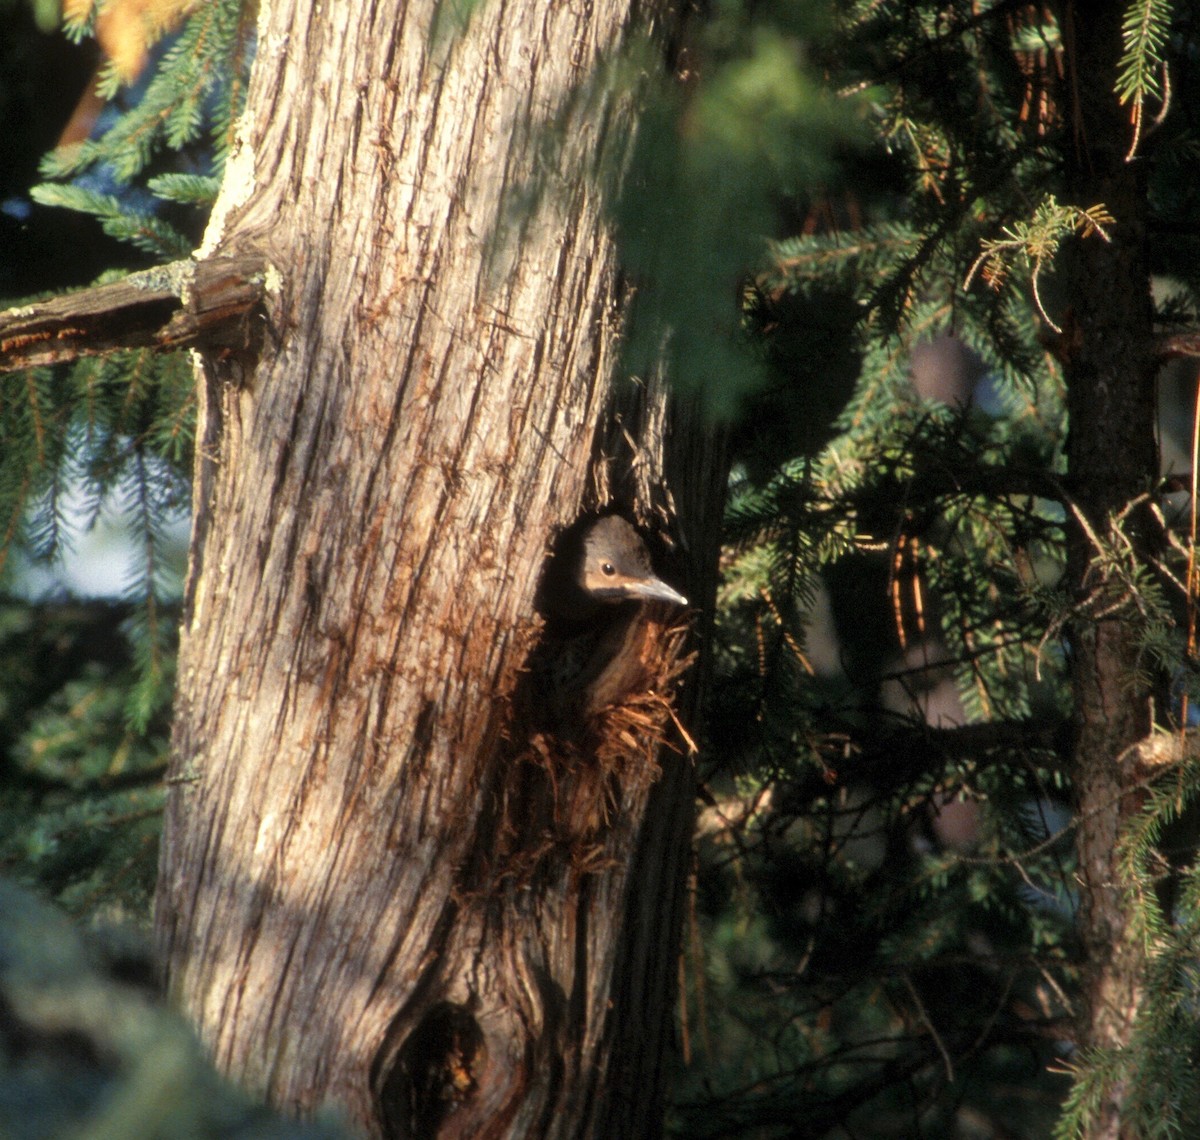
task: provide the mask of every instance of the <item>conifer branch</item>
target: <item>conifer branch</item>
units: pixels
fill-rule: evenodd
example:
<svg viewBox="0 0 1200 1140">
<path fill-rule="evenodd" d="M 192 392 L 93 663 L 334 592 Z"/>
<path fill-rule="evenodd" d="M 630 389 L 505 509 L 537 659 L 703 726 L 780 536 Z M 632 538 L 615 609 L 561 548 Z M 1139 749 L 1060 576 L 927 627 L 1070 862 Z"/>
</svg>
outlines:
<svg viewBox="0 0 1200 1140">
<path fill-rule="evenodd" d="M 258 255 L 180 261 L 129 275 L 121 280 L 0 312 L 0 372 L 65 362 L 84 356 L 99 356 L 130 348 L 175 349 L 185 347 L 248 347 L 253 340 L 249 317 L 263 304 L 269 289 L 270 266 Z"/>
</svg>

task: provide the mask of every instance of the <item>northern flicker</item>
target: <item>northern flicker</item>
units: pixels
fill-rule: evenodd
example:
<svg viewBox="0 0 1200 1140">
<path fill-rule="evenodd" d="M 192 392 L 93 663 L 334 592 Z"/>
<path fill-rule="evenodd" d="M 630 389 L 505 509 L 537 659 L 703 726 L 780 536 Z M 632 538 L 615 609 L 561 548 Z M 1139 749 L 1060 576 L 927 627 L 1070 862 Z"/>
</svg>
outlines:
<svg viewBox="0 0 1200 1140">
<path fill-rule="evenodd" d="M 636 529 L 621 516 L 612 515 L 603 517 L 568 535 L 547 573 L 547 580 L 543 588 L 544 609 L 552 623 L 584 624 L 603 619 L 606 611 L 627 602 L 658 601 L 687 606 L 687 599 L 655 575 L 646 543 Z"/>
<path fill-rule="evenodd" d="M 636 529 L 621 516 L 605 516 L 568 533 L 546 573 L 541 599 L 548 626 L 537 681 L 555 721 L 588 716 L 620 697 L 636 677 L 634 634 L 638 627 L 639 603 L 657 602 L 686 607 L 688 599 L 655 575 L 646 543 Z"/>
</svg>

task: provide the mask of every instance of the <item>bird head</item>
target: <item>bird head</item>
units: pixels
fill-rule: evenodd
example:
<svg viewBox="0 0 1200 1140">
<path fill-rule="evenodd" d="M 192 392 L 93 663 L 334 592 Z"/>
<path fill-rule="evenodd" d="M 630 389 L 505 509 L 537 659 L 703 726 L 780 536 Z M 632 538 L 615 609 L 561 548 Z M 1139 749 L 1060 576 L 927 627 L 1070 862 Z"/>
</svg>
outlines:
<svg viewBox="0 0 1200 1140">
<path fill-rule="evenodd" d="M 560 538 L 539 590 L 541 610 L 552 620 L 571 626 L 601 618 L 605 611 L 625 603 L 657 601 L 675 605 L 687 605 L 687 599 L 655 575 L 644 539 L 631 524 L 619 516 L 605 516 L 570 527 Z"/>
<path fill-rule="evenodd" d="M 632 525 L 619 516 L 604 516 L 593 523 L 583 532 L 582 555 L 576 574 L 576 582 L 588 596 L 601 602 L 618 603 L 629 601 L 658 601 L 687 606 L 687 599 L 655 575 L 645 542 Z"/>
</svg>

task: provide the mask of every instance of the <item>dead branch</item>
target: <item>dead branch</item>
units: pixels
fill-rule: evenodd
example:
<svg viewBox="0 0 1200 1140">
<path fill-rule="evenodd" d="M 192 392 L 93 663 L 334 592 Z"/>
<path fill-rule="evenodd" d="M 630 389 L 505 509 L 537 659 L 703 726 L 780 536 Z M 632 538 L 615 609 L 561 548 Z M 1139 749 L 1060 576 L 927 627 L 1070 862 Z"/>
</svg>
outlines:
<svg viewBox="0 0 1200 1140">
<path fill-rule="evenodd" d="M 210 348 L 248 348 L 252 339 L 251 317 L 274 289 L 271 282 L 274 271 L 258 254 L 197 260 L 189 259 L 131 274 L 121 280 L 0 312 L 0 372 L 51 364 L 133 348 L 173 349 L 190 346 Z"/>
</svg>

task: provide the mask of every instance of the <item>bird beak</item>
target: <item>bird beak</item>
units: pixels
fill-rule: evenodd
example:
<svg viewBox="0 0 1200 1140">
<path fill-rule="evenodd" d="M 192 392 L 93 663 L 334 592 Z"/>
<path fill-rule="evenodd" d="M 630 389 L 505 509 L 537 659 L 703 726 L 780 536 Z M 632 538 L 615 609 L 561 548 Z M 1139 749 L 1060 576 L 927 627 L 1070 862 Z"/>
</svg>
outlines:
<svg viewBox="0 0 1200 1140">
<path fill-rule="evenodd" d="M 653 601 L 660 601 L 682 606 L 688 606 L 688 599 L 656 577 L 646 579 L 630 580 L 625 583 L 625 589 L 628 593 L 642 600 Z"/>
</svg>

